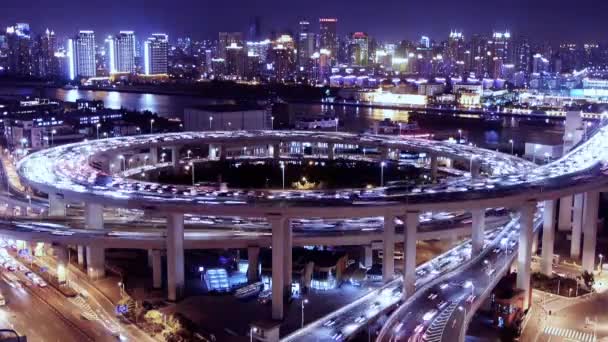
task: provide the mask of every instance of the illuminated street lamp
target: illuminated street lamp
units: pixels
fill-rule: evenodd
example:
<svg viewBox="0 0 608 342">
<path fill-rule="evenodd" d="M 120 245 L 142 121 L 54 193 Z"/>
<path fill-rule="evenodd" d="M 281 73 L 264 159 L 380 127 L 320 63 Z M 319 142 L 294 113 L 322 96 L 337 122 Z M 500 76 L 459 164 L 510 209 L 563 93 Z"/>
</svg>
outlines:
<svg viewBox="0 0 608 342">
<path fill-rule="evenodd" d="M 141 130 L 140 127 L 136 127 L 136 131 L 139 136 L 141 134 Z"/>
<path fill-rule="evenodd" d="M 282 187 L 284 191 L 285 189 L 285 165 L 282 161 L 280 165 L 280 166 L 282 174 Z"/>
<path fill-rule="evenodd" d="M 471 280 L 464 282 L 464 288 L 469 288 L 470 286 L 471 290 L 471 295 L 474 295 L 475 293 L 475 287 Z"/>
<path fill-rule="evenodd" d="M 304 310 L 305 304 L 308 304 L 308 299 L 303 299 L 301 303 L 301 328 L 305 327 L 304 326 Z"/>
<path fill-rule="evenodd" d="M 275 120 L 274 116 L 271 116 L 271 129 L 274 130 L 274 118 Z"/>
<path fill-rule="evenodd" d="M 123 155 L 119 155 L 118 157 L 121 161 L 122 168 L 121 171 L 122 171 L 126 170 L 126 166 L 125 162 L 126 164 L 125 157 Z"/>
<path fill-rule="evenodd" d="M 152 135 L 153 131 L 153 125 L 155 121 L 156 120 L 152 119 L 150 121 L 150 132 Z"/>
<path fill-rule="evenodd" d="M 124 284 L 121 280 L 117 285 L 118 285 L 120 292 L 121 299 L 123 296 L 124 298 Z"/>
<path fill-rule="evenodd" d="M 51 132 L 51 146 L 53 146 L 54 142 L 54 134 L 55 134 L 58 132 L 54 129 L 52 129 Z"/>
<path fill-rule="evenodd" d="M 189 148 L 187 151 L 187 158 L 189 159 L 191 155 L 192 152 Z"/>
<path fill-rule="evenodd" d="M 99 129 L 101 126 L 100 122 L 99 124 L 98 122 L 96 125 L 96 136 L 99 141 Z"/>
<path fill-rule="evenodd" d="M 603 259 L 603 254 L 599 254 L 599 274 L 603 273 L 602 272 L 603 267 L 602 263 Z"/>
<path fill-rule="evenodd" d="M 462 129 L 458 129 L 459 136 L 459 140 L 458 143 L 461 143 L 462 139 Z"/>
<path fill-rule="evenodd" d="M 385 186 L 384 185 L 384 167 L 386 166 L 386 162 L 382 161 L 380 164 L 381 168 L 381 187 Z"/>
<path fill-rule="evenodd" d="M 335 119 L 335 131 L 338 132 L 339 120 L 339 119 L 337 116 Z"/>
<path fill-rule="evenodd" d="M 211 115 L 209 118 L 209 130 L 212 130 L 212 126 L 213 118 Z"/>
<path fill-rule="evenodd" d="M 509 139 L 509 142 L 511 146 L 511 153 L 513 156 L 514 152 L 514 141 L 513 139 Z"/>
<path fill-rule="evenodd" d="M 191 170 L 192 176 L 192 183 L 193 187 L 195 184 L 195 164 L 191 161 L 188 165 L 191 167 L 192 171 Z"/>
<path fill-rule="evenodd" d="M 253 326 L 250 329 L 250 342 L 253 342 L 253 337 L 254 333 L 257 333 L 258 332 L 258 328 Z"/>
</svg>

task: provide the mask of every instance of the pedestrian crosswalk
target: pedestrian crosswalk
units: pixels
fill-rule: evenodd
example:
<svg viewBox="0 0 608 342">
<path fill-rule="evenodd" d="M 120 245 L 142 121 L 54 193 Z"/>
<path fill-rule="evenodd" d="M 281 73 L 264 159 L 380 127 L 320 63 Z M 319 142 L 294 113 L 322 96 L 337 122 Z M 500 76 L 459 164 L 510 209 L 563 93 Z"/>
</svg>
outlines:
<svg viewBox="0 0 608 342">
<path fill-rule="evenodd" d="M 546 326 L 544 330 L 544 334 L 562 337 L 567 341 L 593 342 L 597 341 L 592 334 L 579 331 L 571 329 L 559 328 L 558 327 Z"/>
</svg>

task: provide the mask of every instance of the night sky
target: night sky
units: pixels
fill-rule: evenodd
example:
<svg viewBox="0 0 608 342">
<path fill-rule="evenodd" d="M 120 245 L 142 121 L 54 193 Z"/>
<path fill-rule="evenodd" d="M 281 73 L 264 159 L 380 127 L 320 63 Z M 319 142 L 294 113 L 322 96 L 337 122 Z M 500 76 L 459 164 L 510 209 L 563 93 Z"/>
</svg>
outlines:
<svg viewBox="0 0 608 342">
<path fill-rule="evenodd" d="M 188 35 L 194 38 L 217 38 L 217 31 L 245 31 L 254 16 L 261 16 L 263 32 L 295 30 L 299 19 L 307 17 L 313 24 L 314 31 L 318 30 L 317 20 L 321 16 L 336 16 L 339 20 L 339 34 L 357 31 L 366 31 L 380 40 L 416 39 L 424 33 L 439 41 L 446 38 L 451 28 L 462 29 L 468 38 L 473 33 L 487 33 L 495 29 L 501 30 L 510 29 L 513 34 L 524 34 L 537 41 L 591 41 L 608 42 L 608 0 L 417 0 L 229 0 L 103 0 L 99 1 L 83 0 L 0 0 L 0 25 L 4 27 L 15 22 L 29 22 L 33 30 L 40 31 L 47 27 L 54 29 L 60 36 L 72 35 L 79 29 L 94 29 L 99 37 L 121 30 L 135 30 L 138 35 L 145 36 L 153 32 L 166 32 L 173 38 Z"/>
</svg>

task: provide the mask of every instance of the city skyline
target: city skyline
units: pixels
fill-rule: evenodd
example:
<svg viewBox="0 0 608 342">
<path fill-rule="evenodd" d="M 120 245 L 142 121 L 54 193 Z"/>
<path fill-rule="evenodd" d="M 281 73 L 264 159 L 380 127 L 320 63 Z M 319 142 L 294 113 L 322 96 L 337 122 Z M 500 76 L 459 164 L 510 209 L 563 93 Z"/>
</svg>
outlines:
<svg viewBox="0 0 608 342">
<path fill-rule="evenodd" d="M 526 35 L 536 40 L 545 40 L 553 42 L 604 42 L 604 37 L 597 28 L 602 24 L 601 12 L 608 9 L 608 4 L 585 0 L 577 2 L 577 11 L 590 13 L 583 20 L 573 16 L 571 9 L 564 0 L 553 1 L 542 0 L 532 4 L 522 0 L 501 4 L 472 1 L 457 3 L 441 0 L 428 4 L 416 3 L 408 4 L 386 1 L 357 4 L 357 8 L 349 8 L 347 3 L 341 1 L 325 4 L 315 0 L 304 3 L 283 4 L 276 0 L 269 0 L 253 5 L 241 0 L 237 0 L 228 4 L 198 4 L 190 0 L 173 1 L 171 6 L 159 0 L 146 1 L 145 8 L 135 1 L 120 2 L 120 11 L 116 10 L 118 2 L 111 0 L 103 7 L 83 6 L 75 0 L 48 1 L 40 0 L 26 4 L 10 0 L 5 6 L 0 24 L 6 26 L 19 22 L 30 22 L 33 31 L 41 32 L 48 27 L 54 30 L 61 37 L 69 37 L 77 30 L 91 29 L 97 32 L 99 37 L 122 30 L 133 30 L 141 37 L 159 32 L 168 33 L 171 39 L 188 36 L 197 39 L 215 39 L 219 31 L 239 31 L 246 32 L 255 15 L 261 17 L 261 30 L 266 36 L 271 32 L 296 32 L 298 23 L 302 18 L 314 22 L 323 17 L 338 17 L 338 34 L 342 35 L 363 30 L 379 40 L 415 40 L 421 35 L 426 35 L 436 40 L 443 40 L 449 31 L 455 29 L 463 31 L 466 37 L 476 34 L 487 34 L 495 30 L 510 30 L 515 35 Z M 32 11 L 31 7 L 44 8 L 44 11 Z M 67 16 L 72 20 L 58 20 Z"/>
</svg>

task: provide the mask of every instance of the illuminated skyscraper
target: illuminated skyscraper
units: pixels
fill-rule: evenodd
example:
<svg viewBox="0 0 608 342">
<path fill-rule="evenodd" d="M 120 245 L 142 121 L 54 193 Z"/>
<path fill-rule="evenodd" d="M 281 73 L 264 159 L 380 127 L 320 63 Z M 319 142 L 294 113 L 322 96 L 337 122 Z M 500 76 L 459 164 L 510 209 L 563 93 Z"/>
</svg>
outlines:
<svg viewBox="0 0 608 342">
<path fill-rule="evenodd" d="M 334 18 L 319 18 L 320 25 L 319 38 L 319 48 L 327 50 L 329 52 L 331 60 L 335 61 L 337 57 L 338 53 L 337 26 L 338 19 Z"/>
<path fill-rule="evenodd" d="M 6 36 L 8 48 L 8 72 L 17 75 L 32 75 L 32 43 L 31 41 L 29 24 L 25 23 L 17 23 L 16 25 L 7 27 L 6 32 Z"/>
<path fill-rule="evenodd" d="M 243 36 L 242 32 L 219 32 L 218 49 L 218 57 L 226 60 L 226 48 L 232 45 L 233 43 L 239 46 L 243 46 Z"/>
<path fill-rule="evenodd" d="M 246 54 L 243 46 L 240 46 L 233 42 L 230 46 L 226 47 L 226 74 L 231 76 L 238 77 L 243 77 L 245 73 Z"/>
<path fill-rule="evenodd" d="M 168 70 L 168 37 L 166 34 L 156 33 L 146 40 L 144 44 L 144 71 L 146 75 L 152 75 L 167 74 Z"/>
<path fill-rule="evenodd" d="M 352 36 L 352 42 L 353 48 L 351 57 L 351 61 L 356 65 L 363 66 L 367 66 L 369 59 L 369 42 L 368 35 L 363 32 L 355 32 Z"/>
<path fill-rule="evenodd" d="M 135 35 L 133 31 L 120 31 L 120 33 L 114 37 L 111 36 L 106 39 L 108 58 L 108 68 L 111 73 L 135 73 Z"/>
<path fill-rule="evenodd" d="M 55 33 L 47 29 L 44 34 L 38 36 L 34 46 L 33 57 L 34 61 L 33 68 L 34 74 L 39 77 L 58 76 L 58 65 L 55 57 L 55 53 L 57 49 Z"/>
<path fill-rule="evenodd" d="M 315 39 L 314 34 L 310 32 L 310 23 L 304 20 L 299 22 L 298 45 L 298 59 L 297 64 L 300 69 L 304 69 L 308 66 L 310 59 L 314 52 L 315 44 Z"/>
<path fill-rule="evenodd" d="M 68 55 L 71 60 L 69 76 L 70 74 L 70 79 L 76 79 L 76 77 L 96 77 L 96 62 L 95 57 L 96 53 L 95 38 L 94 32 L 89 30 L 82 30 L 74 39 L 70 39 L 68 43 Z"/>
</svg>

